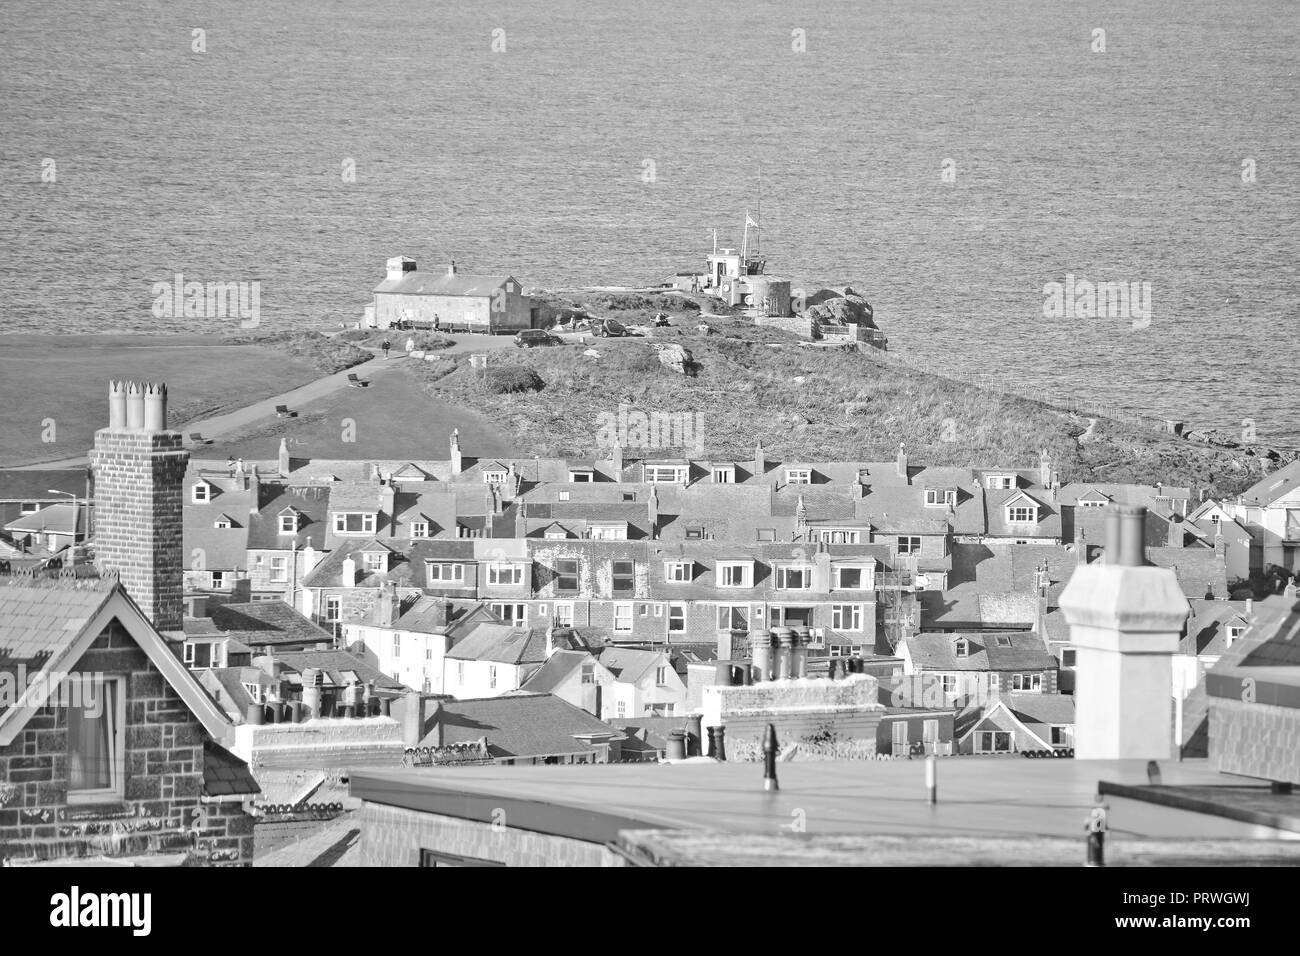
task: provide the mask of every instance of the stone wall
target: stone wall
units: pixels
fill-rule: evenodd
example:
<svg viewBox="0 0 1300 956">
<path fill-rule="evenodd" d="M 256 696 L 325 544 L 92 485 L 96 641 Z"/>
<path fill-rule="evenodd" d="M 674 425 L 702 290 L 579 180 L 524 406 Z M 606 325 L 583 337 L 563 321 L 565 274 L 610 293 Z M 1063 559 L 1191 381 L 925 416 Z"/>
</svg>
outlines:
<svg viewBox="0 0 1300 956">
<path fill-rule="evenodd" d="M 360 813 L 362 866 L 406 867 L 420 865 L 421 850 L 516 866 L 623 866 L 623 859 L 599 844 L 479 822 L 385 806 L 367 802 Z"/>
<path fill-rule="evenodd" d="M 1272 781 L 1300 784 L 1300 711 L 1294 708 L 1211 696 L 1209 700 L 1208 751 L 1211 765 L 1221 772 Z"/>
<path fill-rule="evenodd" d="M 110 803 L 68 804 L 68 707 L 50 706 L 38 711 L 10 745 L 0 749 L 0 779 L 9 786 L 0 788 L 0 857 L 54 859 L 74 857 L 189 853 L 197 862 L 252 863 L 251 820 L 237 803 L 218 808 L 201 804 L 206 730 L 126 631 L 115 624 L 106 629 L 75 666 L 78 673 L 126 676 L 124 799 Z M 220 861 L 209 858 L 214 850 L 222 850 Z"/>
<path fill-rule="evenodd" d="M 306 767 L 324 771 L 356 765 L 383 765 L 400 766 L 404 748 L 402 724 L 389 717 L 378 716 L 366 718 L 319 718 L 301 723 L 286 723 L 255 725 L 241 724 L 235 728 L 235 743 L 232 751 L 247 762 L 255 775 L 262 770 Z"/>
<path fill-rule="evenodd" d="M 728 758 L 734 760 L 758 759 L 762 737 L 768 724 L 774 724 L 780 747 L 803 741 L 846 748 L 855 754 L 868 757 L 875 754 L 878 726 L 886 710 L 877 702 L 878 680 L 868 675 L 853 675 L 843 680 L 811 679 L 763 682 L 747 686 L 716 686 L 703 688 L 703 727 L 724 725 Z"/>
</svg>

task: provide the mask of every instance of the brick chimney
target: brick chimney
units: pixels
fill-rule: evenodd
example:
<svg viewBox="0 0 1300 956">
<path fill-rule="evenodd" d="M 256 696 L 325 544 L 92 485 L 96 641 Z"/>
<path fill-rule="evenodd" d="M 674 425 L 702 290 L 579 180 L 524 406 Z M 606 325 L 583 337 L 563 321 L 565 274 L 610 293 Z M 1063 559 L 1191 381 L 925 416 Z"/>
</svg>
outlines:
<svg viewBox="0 0 1300 956">
<path fill-rule="evenodd" d="M 1076 757 L 1083 759 L 1168 759 L 1173 751 L 1171 704 L 1173 689 L 1172 661 L 1189 608 L 1173 570 L 1149 566 L 1144 559 L 1145 507 L 1113 505 L 1107 516 L 1105 561 L 1076 568 L 1059 602 L 1070 629 L 1071 644 L 1076 650 Z"/>
<path fill-rule="evenodd" d="M 1167 546 L 1171 548 L 1179 548 L 1183 547 L 1183 530 L 1182 523 L 1172 514 L 1168 522 L 1167 531 L 1168 535 L 1167 542 Z"/>
<path fill-rule="evenodd" d="M 392 583 L 385 581 L 381 586 L 376 608 L 376 625 L 390 627 L 394 624 L 400 613 L 400 600 Z"/>
<path fill-rule="evenodd" d="M 123 587 L 159 631 L 180 631 L 183 619 L 183 572 L 186 565 L 183 537 L 183 482 L 190 454 L 183 448 L 181 433 L 167 428 L 167 385 L 116 382 L 109 382 L 109 425 L 97 431 L 89 459 L 94 481 L 96 562 L 102 572 L 116 572 Z"/>
</svg>

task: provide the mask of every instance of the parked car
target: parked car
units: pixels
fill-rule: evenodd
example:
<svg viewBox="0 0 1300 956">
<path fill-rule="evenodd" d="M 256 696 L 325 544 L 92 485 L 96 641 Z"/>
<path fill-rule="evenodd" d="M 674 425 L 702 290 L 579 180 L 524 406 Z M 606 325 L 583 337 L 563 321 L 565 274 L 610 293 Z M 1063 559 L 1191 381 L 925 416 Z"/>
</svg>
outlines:
<svg viewBox="0 0 1300 956">
<path fill-rule="evenodd" d="M 623 337 L 631 334 L 627 328 L 621 323 L 612 319 L 607 319 L 599 321 L 594 330 L 595 334 L 602 337 Z"/>
<path fill-rule="evenodd" d="M 514 337 L 514 344 L 519 348 L 558 345 L 562 344 L 562 340 L 544 330 L 535 329 L 519 331 Z"/>
</svg>

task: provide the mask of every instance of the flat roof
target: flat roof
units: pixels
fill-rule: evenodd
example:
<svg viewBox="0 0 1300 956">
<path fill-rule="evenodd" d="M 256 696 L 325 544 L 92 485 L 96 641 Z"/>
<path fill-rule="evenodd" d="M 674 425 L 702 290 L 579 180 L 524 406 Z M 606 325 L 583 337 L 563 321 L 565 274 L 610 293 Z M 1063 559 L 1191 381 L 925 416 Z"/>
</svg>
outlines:
<svg viewBox="0 0 1300 956">
<path fill-rule="evenodd" d="M 792 762 L 778 764 L 779 792 L 763 791 L 761 764 L 699 762 L 581 766 L 500 766 L 353 772 L 350 779 L 351 794 L 367 801 L 471 820 L 492 821 L 494 810 L 505 809 L 512 827 L 607 844 L 628 829 L 690 829 L 748 833 L 781 833 L 801 810 L 807 834 L 968 836 L 1023 833 L 1079 840 L 1101 781 L 1136 785 L 1148 783 L 1146 761 L 1029 760 L 1021 757 L 965 756 L 938 760 L 938 805 L 927 804 L 924 760 Z M 1249 823 L 1108 795 L 1110 828 L 1130 838 L 1260 838 L 1273 836 Z M 1203 760 L 1160 763 L 1163 785 L 1242 787 L 1242 779 L 1218 774 Z"/>
</svg>

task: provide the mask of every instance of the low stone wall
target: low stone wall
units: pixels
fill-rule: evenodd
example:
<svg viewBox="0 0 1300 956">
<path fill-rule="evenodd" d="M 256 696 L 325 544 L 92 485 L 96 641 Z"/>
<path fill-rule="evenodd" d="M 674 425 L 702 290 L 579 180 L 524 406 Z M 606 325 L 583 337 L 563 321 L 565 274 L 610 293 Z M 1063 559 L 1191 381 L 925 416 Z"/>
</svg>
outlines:
<svg viewBox="0 0 1300 956">
<path fill-rule="evenodd" d="M 359 764 L 371 766 L 389 762 L 395 767 L 401 764 L 404 748 L 402 724 L 389 717 L 378 716 L 367 718 L 319 718 L 301 723 L 285 723 L 256 725 L 242 724 L 235 728 L 235 746 L 231 749 L 255 770 L 301 767 L 305 758 L 310 758 L 314 768 L 324 771 Z"/>
<path fill-rule="evenodd" d="M 603 845 L 497 825 L 392 807 L 366 802 L 360 814 L 362 865 L 392 867 L 420 866 L 422 851 L 514 866 L 623 866 L 623 858 L 609 851 Z"/>
<path fill-rule="evenodd" d="M 873 676 L 858 673 L 840 681 L 820 678 L 763 682 L 745 686 L 713 686 L 703 689 L 703 726 L 724 726 L 728 760 L 741 761 L 760 759 L 762 738 L 769 723 L 774 725 L 781 748 L 797 743 L 801 746 L 793 759 L 870 759 L 876 755 L 877 728 L 886 710 L 877 700 L 879 681 Z"/>
</svg>

